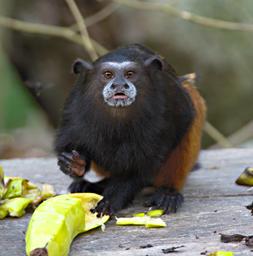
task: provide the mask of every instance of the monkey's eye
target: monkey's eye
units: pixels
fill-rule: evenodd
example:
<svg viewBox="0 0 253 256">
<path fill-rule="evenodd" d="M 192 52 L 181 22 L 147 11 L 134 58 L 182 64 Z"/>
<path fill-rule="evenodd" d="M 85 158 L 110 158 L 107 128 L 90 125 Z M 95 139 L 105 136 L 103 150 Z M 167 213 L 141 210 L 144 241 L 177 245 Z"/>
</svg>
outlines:
<svg viewBox="0 0 253 256">
<path fill-rule="evenodd" d="M 105 71 L 103 74 L 103 75 L 106 79 L 110 79 L 113 78 L 113 73 L 110 71 Z"/>
<path fill-rule="evenodd" d="M 125 77 L 128 79 L 133 77 L 135 73 L 134 71 L 128 71 L 125 73 Z"/>
</svg>

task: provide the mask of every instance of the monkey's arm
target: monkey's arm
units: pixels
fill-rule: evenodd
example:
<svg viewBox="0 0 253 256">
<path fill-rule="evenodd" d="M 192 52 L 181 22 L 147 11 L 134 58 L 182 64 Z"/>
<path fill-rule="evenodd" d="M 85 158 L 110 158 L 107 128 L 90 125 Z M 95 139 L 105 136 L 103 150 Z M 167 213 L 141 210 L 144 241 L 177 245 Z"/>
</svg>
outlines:
<svg viewBox="0 0 253 256">
<path fill-rule="evenodd" d="M 179 193 L 182 189 L 185 183 L 188 174 L 192 169 L 197 160 L 200 149 L 201 143 L 201 137 L 203 125 L 204 125 L 206 110 L 205 102 L 196 89 L 189 81 L 183 82 L 183 86 L 188 93 L 191 97 L 195 111 L 195 117 L 189 129 L 179 144 L 169 156 L 166 161 L 160 169 L 156 178 L 154 184 L 158 189 L 157 191 L 146 204 L 148 206 L 152 206 L 160 208 L 164 208 L 165 212 L 175 212 L 182 202 L 184 197 Z"/>
<path fill-rule="evenodd" d="M 70 125 L 71 121 L 64 119 L 62 124 L 63 125 L 59 128 L 55 143 L 55 150 L 57 154 L 58 160 L 58 164 L 61 171 L 70 176 L 74 178 L 77 177 L 82 177 L 87 169 L 89 169 L 90 164 L 90 160 L 88 154 L 83 145 L 79 145 L 76 141 L 79 141 L 76 137 L 77 131 L 76 133 Z"/>
</svg>

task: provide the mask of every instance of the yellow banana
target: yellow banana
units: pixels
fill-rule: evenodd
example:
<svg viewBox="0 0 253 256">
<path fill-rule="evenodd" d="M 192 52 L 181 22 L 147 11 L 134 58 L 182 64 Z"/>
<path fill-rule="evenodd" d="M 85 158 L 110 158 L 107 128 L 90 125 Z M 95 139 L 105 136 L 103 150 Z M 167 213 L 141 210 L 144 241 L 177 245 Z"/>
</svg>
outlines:
<svg viewBox="0 0 253 256">
<path fill-rule="evenodd" d="M 30 256 L 40 255 L 47 256 L 64 256 L 68 255 L 69 249 L 72 241 L 76 235 L 102 225 L 109 219 L 109 216 L 104 216 L 101 218 L 96 217 L 96 214 L 91 213 L 90 209 L 95 207 L 98 202 L 102 199 L 102 196 L 92 193 L 76 193 L 72 194 L 69 194 L 57 196 L 44 201 L 35 211 L 29 223 L 26 235 L 26 253 Z"/>
</svg>

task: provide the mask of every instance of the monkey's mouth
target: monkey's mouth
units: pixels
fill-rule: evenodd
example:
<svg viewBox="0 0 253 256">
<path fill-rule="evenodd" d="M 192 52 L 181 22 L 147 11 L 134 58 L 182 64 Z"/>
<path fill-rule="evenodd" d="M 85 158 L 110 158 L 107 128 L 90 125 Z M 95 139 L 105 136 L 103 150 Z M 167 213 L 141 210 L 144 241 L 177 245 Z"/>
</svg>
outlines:
<svg viewBox="0 0 253 256">
<path fill-rule="evenodd" d="M 126 107 L 132 104 L 135 100 L 135 95 L 130 95 L 126 92 L 117 92 L 112 94 L 107 97 L 104 96 L 104 101 L 111 107 Z"/>
<path fill-rule="evenodd" d="M 132 104 L 135 100 L 137 95 L 137 91 L 135 87 L 136 86 L 132 86 L 128 89 L 118 90 L 111 90 L 110 87 L 106 86 L 103 90 L 102 94 L 104 101 L 108 106 L 113 107 L 126 107 Z"/>
<path fill-rule="evenodd" d="M 117 92 L 119 93 L 115 93 L 112 97 L 112 99 L 117 100 L 123 100 L 128 99 L 128 96 L 126 94 L 122 92 Z"/>
</svg>

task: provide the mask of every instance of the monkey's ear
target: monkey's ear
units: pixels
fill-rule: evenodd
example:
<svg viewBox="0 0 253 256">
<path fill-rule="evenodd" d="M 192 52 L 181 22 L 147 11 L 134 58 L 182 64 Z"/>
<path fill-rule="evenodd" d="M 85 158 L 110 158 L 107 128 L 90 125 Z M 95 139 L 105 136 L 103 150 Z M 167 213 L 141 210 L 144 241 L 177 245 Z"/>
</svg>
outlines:
<svg viewBox="0 0 253 256">
<path fill-rule="evenodd" d="M 72 66 L 72 70 L 74 74 L 79 74 L 84 71 L 91 70 L 93 69 L 93 67 L 92 63 L 85 61 L 81 59 L 77 59 L 73 64 Z"/>
<path fill-rule="evenodd" d="M 152 66 L 157 69 L 160 70 L 164 70 L 164 63 L 160 56 L 156 55 L 154 56 L 153 56 L 149 58 L 146 61 L 145 59 L 144 65 L 147 66 Z"/>
</svg>

